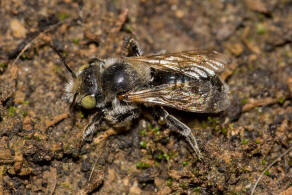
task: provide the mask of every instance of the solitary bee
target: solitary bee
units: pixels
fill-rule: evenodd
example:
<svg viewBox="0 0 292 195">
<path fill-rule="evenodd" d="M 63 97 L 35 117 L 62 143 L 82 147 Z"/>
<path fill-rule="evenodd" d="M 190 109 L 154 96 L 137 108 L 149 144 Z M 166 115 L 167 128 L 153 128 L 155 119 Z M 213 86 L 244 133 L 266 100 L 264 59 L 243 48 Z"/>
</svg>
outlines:
<svg viewBox="0 0 292 195">
<path fill-rule="evenodd" d="M 227 85 L 222 82 L 218 76 L 223 70 L 228 61 L 226 57 L 214 51 L 190 51 L 158 55 L 142 56 L 142 53 L 138 46 L 137 42 L 132 39 L 128 41 L 129 57 L 102 59 L 94 59 L 90 61 L 88 65 L 84 66 L 75 74 L 65 62 L 60 53 L 58 53 L 67 69 L 71 73 L 72 77 L 66 87 L 66 91 L 69 102 L 73 105 L 77 104 L 85 109 L 97 109 L 98 111 L 83 133 L 83 140 L 96 132 L 100 124 L 104 122 L 116 128 L 128 126 L 132 120 L 138 117 L 141 112 L 141 104 L 154 107 L 155 115 L 161 116 L 170 129 L 182 135 L 195 153 L 200 159 L 202 156 L 195 138 L 190 128 L 175 117 L 167 112 L 163 107 L 171 107 L 180 110 L 199 113 L 216 113 L 224 110 L 229 106 L 228 89 Z"/>
</svg>

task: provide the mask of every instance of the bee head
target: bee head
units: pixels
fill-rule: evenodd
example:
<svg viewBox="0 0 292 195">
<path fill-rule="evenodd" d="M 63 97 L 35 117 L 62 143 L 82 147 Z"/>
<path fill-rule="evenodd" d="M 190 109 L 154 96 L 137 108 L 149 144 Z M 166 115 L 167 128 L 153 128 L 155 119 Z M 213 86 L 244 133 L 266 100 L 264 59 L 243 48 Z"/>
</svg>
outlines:
<svg viewBox="0 0 292 195">
<path fill-rule="evenodd" d="M 75 78 L 72 75 L 72 78 L 68 83 L 65 88 L 66 94 L 67 94 L 67 98 L 72 105 L 78 104 L 80 106 L 86 109 L 92 109 L 97 107 L 101 107 L 103 105 L 104 99 L 103 90 L 102 92 L 100 77 L 101 79 L 101 71 L 103 67 L 104 63 L 104 62 L 100 60 L 95 58 L 95 59 L 90 60 L 89 64 L 81 66 L 78 71 Z"/>
</svg>

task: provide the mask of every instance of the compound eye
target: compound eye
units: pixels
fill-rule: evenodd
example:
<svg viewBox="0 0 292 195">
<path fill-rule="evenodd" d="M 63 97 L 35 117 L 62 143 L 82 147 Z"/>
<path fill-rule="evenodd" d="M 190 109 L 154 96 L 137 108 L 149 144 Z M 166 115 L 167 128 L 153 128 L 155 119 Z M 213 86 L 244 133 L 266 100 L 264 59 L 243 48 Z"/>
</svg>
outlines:
<svg viewBox="0 0 292 195">
<path fill-rule="evenodd" d="M 96 100 L 94 96 L 90 95 L 85 96 L 84 98 L 82 98 L 81 102 L 81 106 L 86 109 L 91 109 L 95 108 L 96 104 Z"/>
</svg>

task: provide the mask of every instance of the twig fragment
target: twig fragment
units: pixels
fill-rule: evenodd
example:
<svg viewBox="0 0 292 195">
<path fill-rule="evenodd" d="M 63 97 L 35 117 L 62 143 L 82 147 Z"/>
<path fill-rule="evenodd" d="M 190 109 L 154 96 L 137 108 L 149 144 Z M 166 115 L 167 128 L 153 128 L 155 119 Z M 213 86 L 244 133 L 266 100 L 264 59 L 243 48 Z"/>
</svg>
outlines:
<svg viewBox="0 0 292 195">
<path fill-rule="evenodd" d="M 45 129 L 47 129 L 52 126 L 53 126 L 63 120 L 69 117 L 70 115 L 71 114 L 67 112 L 56 116 L 51 120 L 47 120 L 46 122 Z"/>
<path fill-rule="evenodd" d="M 270 165 L 269 163 L 269 167 L 268 165 L 262 172 L 261 175 L 260 175 L 255 183 L 251 192 L 251 195 L 253 195 L 258 184 L 261 179 L 266 171 L 268 170 L 280 159 L 291 151 L 292 151 L 292 146 L 288 149 L 274 160 Z"/>
<path fill-rule="evenodd" d="M 242 111 L 245 112 L 246 112 L 253 109 L 254 108 L 260 106 L 266 106 L 268 105 L 277 103 L 279 100 L 273 98 L 267 97 L 269 98 L 259 99 L 261 100 L 250 99 L 248 103 L 243 106 Z"/>
</svg>

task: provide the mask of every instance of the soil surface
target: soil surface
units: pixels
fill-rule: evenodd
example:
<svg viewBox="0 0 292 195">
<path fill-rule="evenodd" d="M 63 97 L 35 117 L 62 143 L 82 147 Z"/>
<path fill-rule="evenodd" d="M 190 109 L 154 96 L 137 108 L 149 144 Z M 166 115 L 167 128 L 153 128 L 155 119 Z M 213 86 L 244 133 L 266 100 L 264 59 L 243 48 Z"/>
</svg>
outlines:
<svg viewBox="0 0 292 195">
<path fill-rule="evenodd" d="M 288 153 L 267 170 L 263 172 L 266 167 L 292 146 L 292 0 L 286 0 L 155 0 L 115 0 L 111 1 L 85 0 L 50 0 L 1 0 L 0 6 L 0 194 L 183 194 L 250 194 L 259 176 L 263 175 L 256 188 L 255 194 L 292 194 L 292 151 Z M 68 64 L 75 72 L 90 59 L 95 56 L 102 58 L 127 55 L 123 44 L 126 37 L 133 37 L 138 41 L 146 54 L 201 49 L 214 49 L 231 57 L 232 61 L 222 76 L 230 88 L 231 106 L 225 111 L 216 115 L 200 114 L 172 111 L 175 115 L 192 128 L 204 157 L 202 162 L 192 155 L 185 140 L 156 121 L 151 112 L 147 111 L 125 132 L 116 132 L 109 128 L 100 129 L 91 142 L 80 145 L 83 131 L 94 115 L 76 107 L 72 113 L 64 95 L 64 88 L 70 75 L 64 67 L 58 56 L 49 45 L 53 42 L 62 51 Z"/>
</svg>

